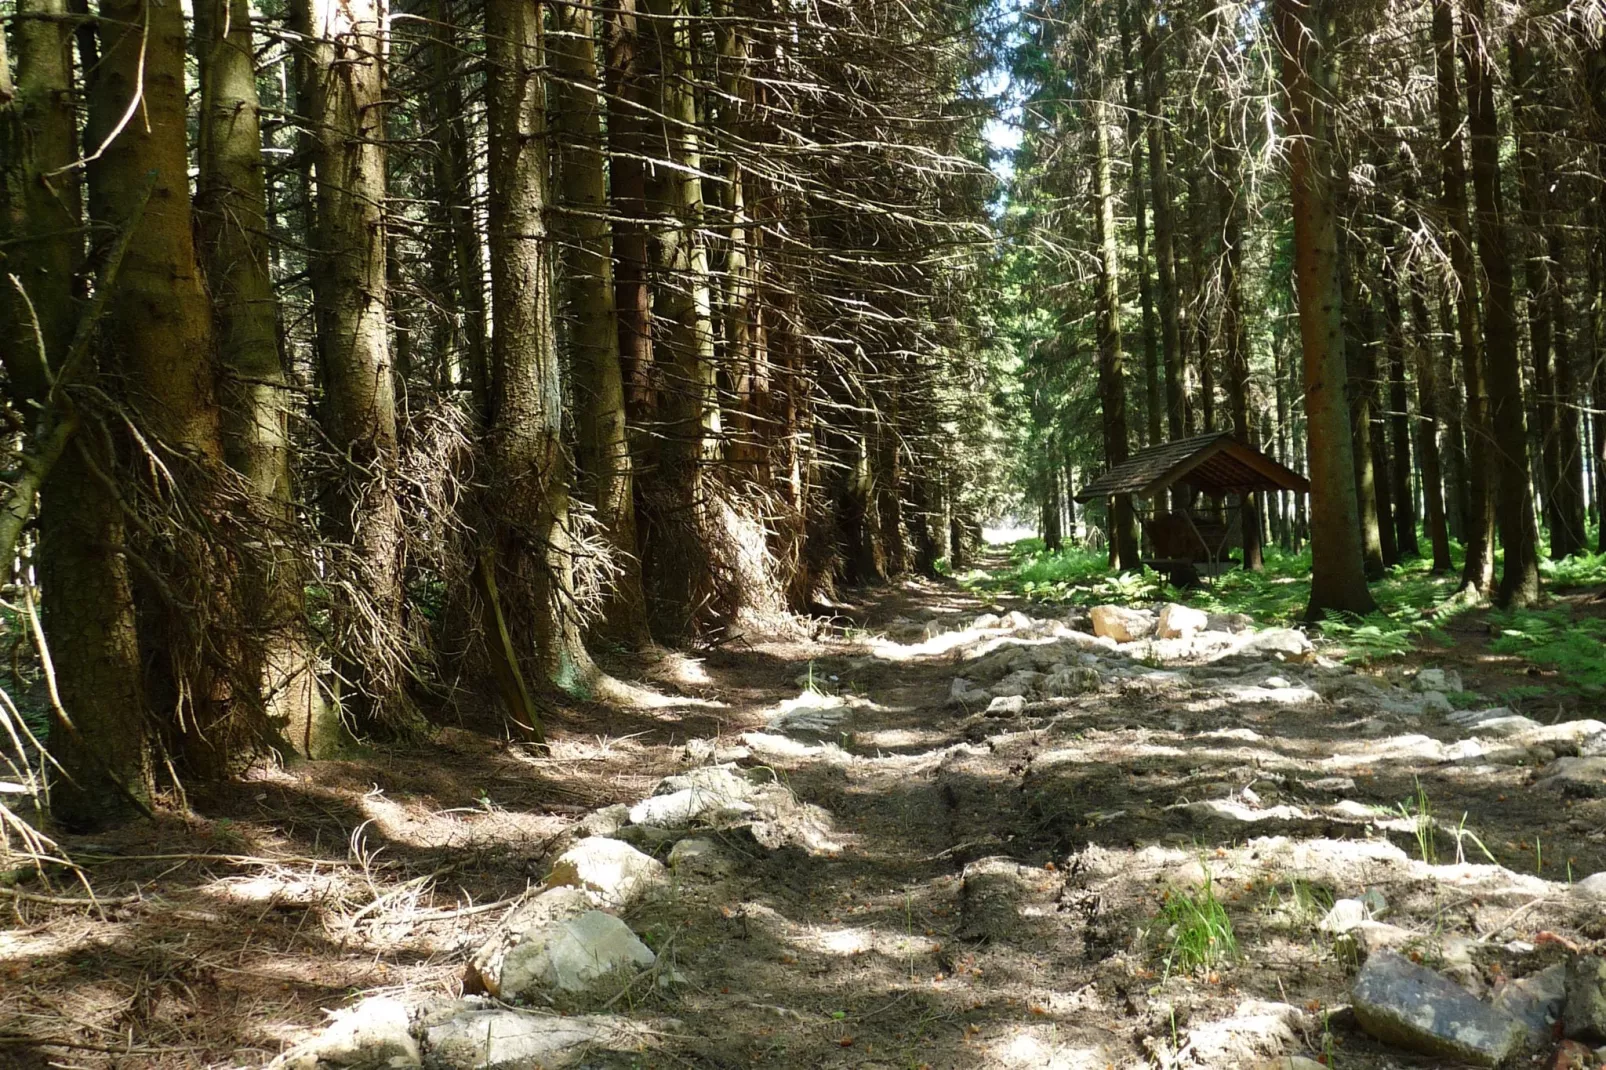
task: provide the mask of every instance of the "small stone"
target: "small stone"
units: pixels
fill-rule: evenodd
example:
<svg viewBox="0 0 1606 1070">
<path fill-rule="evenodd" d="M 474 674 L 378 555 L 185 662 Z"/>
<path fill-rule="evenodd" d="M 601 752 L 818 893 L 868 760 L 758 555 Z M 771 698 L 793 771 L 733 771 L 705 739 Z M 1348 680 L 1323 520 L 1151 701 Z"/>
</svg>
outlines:
<svg viewBox="0 0 1606 1070">
<path fill-rule="evenodd" d="M 1369 920 L 1369 913 L 1364 903 L 1358 899 L 1347 898 L 1337 900 L 1318 924 L 1319 931 L 1334 934 L 1346 933 L 1363 922 Z"/>
<path fill-rule="evenodd" d="M 1000 624 L 1000 619 L 997 615 L 990 613 L 986 613 L 977 617 L 971 626 L 972 630 L 980 631 L 993 630 L 999 628 Z"/>
<path fill-rule="evenodd" d="M 1561 1018 L 1566 997 L 1565 968 L 1564 964 L 1556 964 L 1540 972 L 1507 984 L 1496 994 L 1492 1002 L 1494 1007 L 1507 1013 L 1525 1024 L 1533 1042 L 1539 1043 L 1552 1038 L 1555 1022 Z"/>
<path fill-rule="evenodd" d="M 1240 633 L 1249 629 L 1255 624 L 1254 619 L 1251 615 L 1242 613 L 1208 613 L 1207 618 L 1207 630 L 1217 632 L 1233 634 Z"/>
<path fill-rule="evenodd" d="M 991 718 L 1001 718 L 1017 716 L 1024 712 L 1026 701 L 1025 697 L 1020 695 L 994 697 L 986 708 L 985 715 Z"/>
<path fill-rule="evenodd" d="M 1004 616 L 1001 626 L 1010 630 L 1031 630 L 1035 623 L 1032 618 L 1019 611 L 1012 611 Z"/>
<path fill-rule="evenodd" d="M 1366 908 L 1370 917 L 1374 919 L 1380 919 L 1386 916 L 1390 909 L 1387 899 L 1381 891 L 1375 888 L 1367 888 L 1360 897 L 1360 901 Z"/>
<path fill-rule="evenodd" d="M 715 842 L 707 838 L 695 837 L 678 841 L 668 854 L 668 865 L 677 876 L 697 876 L 715 878 L 726 875 L 732 870 L 732 864 Z"/>
<path fill-rule="evenodd" d="M 844 731 L 849 711 L 838 701 L 807 705 L 799 705 L 782 711 L 771 718 L 766 726 L 768 730 L 818 742 L 838 739 Z"/>
<path fill-rule="evenodd" d="M 1429 690 L 1422 693 L 1418 706 L 1419 711 L 1423 714 L 1447 714 L 1453 712 L 1454 708 L 1450 701 L 1442 692 L 1435 690 Z"/>
<path fill-rule="evenodd" d="M 1196 633 L 1207 629 L 1209 625 L 1209 617 L 1205 612 L 1175 603 L 1167 603 L 1160 611 L 1156 624 L 1155 634 L 1161 639 L 1188 639 L 1193 637 Z"/>
<path fill-rule="evenodd" d="M 502 965 L 499 996 L 506 1000 L 524 999 L 542 991 L 557 991 L 573 995 L 588 992 L 605 983 L 619 980 L 654 963 L 655 957 L 624 922 L 611 915 L 592 910 L 574 918 L 543 926 L 526 935 L 524 941 L 509 951 Z"/>
<path fill-rule="evenodd" d="M 609 837 L 617 833 L 630 819 L 630 810 L 625 804 L 613 804 L 596 810 L 582 818 L 576 825 L 576 831 L 583 837 Z"/>
<path fill-rule="evenodd" d="M 1575 955 L 1566 965 L 1565 984 L 1566 996 L 1563 1016 L 1565 1037 L 1593 1044 L 1606 1043 L 1606 959 L 1597 956 Z"/>
<path fill-rule="evenodd" d="M 1324 1064 L 1304 1056 L 1286 1056 L 1258 1062 L 1253 1070 L 1329 1070 Z"/>
<path fill-rule="evenodd" d="M 1101 682 L 1098 672 L 1092 668 L 1080 666 L 1062 668 L 1050 674 L 1040 685 L 1040 690 L 1049 697 L 1069 697 L 1098 690 Z"/>
<path fill-rule="evenodd" d="M 728 766 L 705 766 L 677 776 L 667 777 L 660 781 L 654 794 L 629 809 L 629 819 L 634 824 L 676 829 L 689 827 L 695 823 L 717 825 L 751 814 L 755 808 L 748 800 L 755 794 L 755 785 Z"/>
<path fill-rule="evenodd" d="M 1481 1066 L 1497 1067 L 1526 1039 L 1526 1027 L 1515 1018 L 1480 1001 L 1442 975 L 1414 964 L 1393 952 L 1385 951 L 1372 955 L 1357 976 L 1352 990 L 1353 1008 L 1358 1022 L 1367 1033 L 1384 1042 L 1428 1055 L 1455 1058 Z"/>
<path fill-rule="evenodd" d="M 668 881 L 667 871 L 661 863 L 627 844 L 615 839 L 591 837 L 580 841 L 557 858 L 547 880 L 548 887 L 569 886 L 581 888 L 591 893 L 604 905 L 621 908 L 666 885 Z"/>
<path fill-rule="evenodd" d="M 1606 870 L 1584 878 L 1574 883 L 1569 890 L 1572 895 L 1586 901 L 1597 902 L 1606 902 Z"/>
<path fill-rule="evenodd" d="M 1342 776 L 1334 777 L 1327 777 L 1305 782 L 1301 786 L 1309 790 L 1339 794 L 1355 791 L 1356 784 L 1353 778 Z"/>
<path fill-rule="evenodd" d="M 1156 621 L 1154 615 L 1146 611 L 1111 605 L 1093 607 L 1090 615 L 1095 636 L 1108 638 L 1118 643 L 1131 642 L 1151 635 L 1155 631 Z"/>
<path fill-rule="evenodd" d="M 1412 687 L 1419 692 L 1459 692 L 1463 690 L 1461 678 L 1456 671 L 1437 668 L 1423 668 L 1412 681 Z"/>
</svg>

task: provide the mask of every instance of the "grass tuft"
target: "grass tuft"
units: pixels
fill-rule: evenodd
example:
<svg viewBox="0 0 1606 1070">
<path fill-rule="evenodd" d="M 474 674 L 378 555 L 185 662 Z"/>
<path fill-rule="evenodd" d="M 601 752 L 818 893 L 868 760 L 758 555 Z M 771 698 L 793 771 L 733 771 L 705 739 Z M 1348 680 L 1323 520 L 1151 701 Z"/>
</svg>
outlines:
<svg viewBox="0 0 1606 1070">
<path fill-rule="evenodd" d="M 1166 961 L 1166 975 L 1177 969 L 1185 970 L 1210 969 L 1235 960 L 1239 955 L 1232 922 L 1214 892 L 1213 881 L 1207 872 L 1203 885 L 1193 890 L 1172 889 L 1168 892 L 1159 916 L 1172 942 Z"/>
</svg>

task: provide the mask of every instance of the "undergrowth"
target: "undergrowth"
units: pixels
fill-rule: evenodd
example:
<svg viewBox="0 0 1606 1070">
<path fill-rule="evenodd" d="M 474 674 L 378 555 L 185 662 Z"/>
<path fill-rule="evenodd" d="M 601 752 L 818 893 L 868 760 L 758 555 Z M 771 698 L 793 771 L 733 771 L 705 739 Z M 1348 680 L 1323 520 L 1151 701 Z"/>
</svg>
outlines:
<svg viewBox="0 0 1606 1070">
<path fill-rule="evenodd" d="M 1167 977 L 1174 970 L 1210 969 L 1231 962 L 1239 956 L 1232 922 L 1215 893 L 1212 880 L 1207 872 L 1202 886 L 1192 890 L 1174 889 L 1167 892 L 1160 914 L 1160 920 L 1171 940 L 1171 947 L 1165 961 Z"/>
</svg>

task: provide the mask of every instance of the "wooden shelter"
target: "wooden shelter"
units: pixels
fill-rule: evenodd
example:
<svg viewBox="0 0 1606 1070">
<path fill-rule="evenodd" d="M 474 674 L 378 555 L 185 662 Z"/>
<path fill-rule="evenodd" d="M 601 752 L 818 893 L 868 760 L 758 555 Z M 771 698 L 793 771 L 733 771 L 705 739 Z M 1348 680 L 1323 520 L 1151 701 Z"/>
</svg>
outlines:
<svg viewBox="0 0 1606 1070">
<path fill-rule="evenodd" d="M 1310 483 L 1302 476 L 1224 431 L 1156 445 L 1140 451 L 1092 480 L 1074 498 L 1079 502 L 1124 496 L 1153 502 L 1147 511 L 1139 508 L 1149 550 L 1142 563 L 1169 574 L 1178 586 L 1197 582 L 1200 566 L 1218 572 L 1228 560 L 1232 547 L 1242 543 L 1239 504 L 1244 496 L 1261 491 L 1308 492 Z M 1185 493 L 1172 496 L 1172 512 L 1161 512 L 1168 491 L 1181 488 Z M 1216 502 L 1207 508 L 1199 508 L 1200 495 Z"/>
</svg>

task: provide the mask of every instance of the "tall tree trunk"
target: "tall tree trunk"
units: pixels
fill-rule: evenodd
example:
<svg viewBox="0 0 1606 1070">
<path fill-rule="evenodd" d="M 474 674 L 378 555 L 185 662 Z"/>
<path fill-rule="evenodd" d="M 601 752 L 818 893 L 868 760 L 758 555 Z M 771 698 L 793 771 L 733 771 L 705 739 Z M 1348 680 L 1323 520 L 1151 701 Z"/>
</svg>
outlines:
<svg viewBox="0 0 1606 1070">
<path fill-rule="evenodd" d="M 520 592 L 509 604 L 519 608 L 511 625 L 517 657 L 532 656 L 541 679 L 569 694 L 584 694 L 599 677 L 582 644 L 571 579 L 575 549 L 570 531 L 567 464 L 561 441 L 563 393 L 555 334 L 552 247 L 547 228 L 549 155 L 541 12 L 536 0 L 509 0 L 487 6 L 487 102 L 490 198 L 488 204 L 492 312 L 490 474 L 490 542 L 501 589 Z M 508 696 L 511 713 L 517 690 L 516 682 Z"/>
<path fill-rule="evenodd" d="M 655 129 L 663 130 L 662 154 L 668 166 L 656 168 L 648 187 L 649 204 L 660 221 L 653 238 L 654 313 L 659 325 L 662 433 L 653 480 L 656 492 L 645 562 L 653 613 L 663 636 L 687 636 L 702 630 L 712 588 L 712 565 L 707 544 L 710 535 L 709 478 L 704 465 L 715 458 L 720 431 L 708 251 L 703 234 L 704 200 L 694 57 L 694 25 L 685 0 L 649 0 L 646 9 L 653 19 L 649 37 L 656 77 Z"/>
<path fill-rule="evenodd" d="M 1463 16 L 1462 52 L 1467 72 L 1468 118 L 1476 209 L 1477 247 L 1485 281 L 1486 341 L 1488 383 L 1498 488 L 1498 518 L 1504 561 L 1497 601 L 1503 606 L 1526 606 L 1539 597 L 1538 558 L 1533 499 L 1530 491 L 1528 453 L 1512 274 L 1499 169 L 1500 138 L 1495 111 L 1492 61 L 1485 46 L 1487 25 L 1483 0 L 1466 0 Z"/>
<path fill-rule="evenodd" d="M 1347 411 L 1336 216 L 1327 138 L 1331 88 L 1326 73 L 1325 45 L 1330 28 L 1331 0 L 1275 0 L 1275 30 L 1281 55 L 1290 141 L 1291 192 L 1295 238 L 1294 270 L 1302 338 L 1312 518 L 1312 584 L 1307 616 L 1317 620 L 1329 611 L 1369 612 L 1376 608 L 1364 576 Z"/>
<path fill-rule="evenodd" d="M 1382 281 L 1385 322 L 1385 342 L 1388 365 L 1390 439 L 1390 494 L 1397 552 L 1401 559 L 1420 557 L 1411 476 L 1410 417 L 1406 383 L 1406 344 L 1398 275 L 1391 257 L 1385 252 Z"/>
<path fill-rule="evenodd" d="M 322 756 L 334 750 L 341 737 L 338 712 L 322 701 L 306 622 L 301 568 L 291 546 L 298 520 L 291 480 L 290 417 L 295 407 L 280 354 L 276 298 L 269 272 L 265 182 L 249 0 L 198 0 L 195 9 L 201 92 L 197 229 L 213 304 L 224 399 L 222 431 L 227 462 L 244 478 L 262 533 L 263 550 L 245 559 L 241 602 L 247 619 L 255 622 L 249 672 L 258 679 L 271 721 L 301 756 Z"/>
<path fill-rule="evenodd" d="M 1345 362 L 1348 380 L 1347 395 L 1353 445 L 1352 464 L 1366 575 L 1373 580 L 1381 577 L 1387 564 L 1379 515 L 1376 456 L 1373 446 L 1373 415 L 1375 407 L 1376 359 L 1369 306 L 1362 297 L 1358 283 L 1359 263 L 1345 253 L 1346 246 L 1353 251 L 1354 239 L 1346 243 L 1341 237 L 1339 245 L 1343 276 L 1342 295 L 1346 315 L 1344 323 Z"/>
<path fill-rule="evenodd" d="M 326 503 L 330 534 L 350 560 L 343 567 L 349 587 L 335 609 L 336 671 L 343 708 L 356 725 L 406 732 L 417 725 L 404 688 L 406 676 L 403 613 L 403 531 L 395 485 L 398 457 L 397 403 L 387 324 L 388 288 L 384 202 L 387 195 L 383 83 L 389 21 L 382 0 L 359 0 L 339 5 L 317 0 L 296 0 L 295 17 L 305 42 L 301 99 L 310 127 L 310 152 L 316 183 L 312 256 L 309 263 L 322 394 L 319 416 L 325 436 L 340 456 L 341 468 Z"/>
<path fill-rule="evenodd" d="M 1417 449 L 1423 492 L 1426 531 L 1432 550 L 1432 574 L 1442 574 L 1453 568 L 1443 490 L 1444 484 L 1438 438 L 1440 419 L 1440 389 L 1438 381 L 1438 358 L 1429 340 L 1432 336 L 1432 325 L 1424 292 L 1425 282 L 1418 273 L 1412 272 L 1410 284 L 1410 301 L 1412 333 L 1409 345 L 1417 384 Z"/>
<path fill-rule="evenodd" d="M 1132 24 L 1136 17 L 1135 6 L 1140 0 L 1130 0 L 1122 10 L 1120 27 L 1126 114 L 1126 136 L 1130 154 L 1130 195 L 1135 224 L 1135 264 L 1139 287 L 1144 363 L 1146 444 L 1152 446 L 1162 442 L 1162 409 L 1160 363 L 1156 337 L 1155 313 L 1149 265 L 1148 232 L 1148 216 L 1146 200 L 1142 103 L 1137 92 L 1137 71 L 1132 50 Z"/>
<path fill-rule="evenodd" d="M 575 462 L 582 497 L 592 508 L 617 569 L 603 608 L 603 624 L 609 635 L 638 647 L 649 641 L 637 543 L 633 468 L 628 439 L 615 302 L 612 240 L 604 163 L 602 104 L 591 9 L 581 4 L 560 4 L 553 9 L 555 31 L 549 50 L 556 79 L 553 86 L 555 133 L 558 138 L 560 189 L 557 235 L 564 251 L 564 292 L 575 381 L 572 393 L 577 401 Z"/>
<path fill-rule="evenodd" d="M 452 325 L 450 351 L 452 385 L 467 387 L 469 404 L 477 427 L 483 428 L 489 418 L 489 379 L 485 293 L 481 240 L 473 205 L 473 154 L 461 77 L 455 70 L 460 58 L 459 34 L 451 0 L 431 0 L 431 67 L 433 91 L 427 107 L 438 138 L 433 177 L 441 222 L 447 238 L 432 251 L 437 264 L 437 290 L 453 303 L 447 313 Z"/>
<path fill-rule="evenodd" d="M 1556 406 L 1559 414 L 1557 480 L 1553 494 L 1556 504 L 1555 519 L 1551 534 L 1552 557 L 1559 558 L 1584 552 L 1587 548 L 1583 463 L 1577 375 L 1572 337 L 1572 322 L 1565 288 L 1558 283 L 1551 287 L 1548 297 L 1551 304 L 1550 316 L 1554 332 Z M 1565 278 L 1568 264 L 1565 231 L 1561 223 L 1553 221 L 1547 236 L 1549 259 Z"/>
<path fill-rule="evenodd" d="M 115 471 L 97 428 L 79 435 L 78 390 L 101 388 L 96 355 L 88 350 L 70 367 L 67 359 L 82 312 L 74 298 L 74 281 L 82 256 L 82 216 L 73 97 L 72 26 L 63 0 L 21 0 L 14 29 L 16 80 L 13 85 L 0 34 L 0 242 L 6 246 L 5 269 L 27 295 L 26 303 L 8 278 L 0 297 L 0 345 L 13 405 L 30 416 L 28 447 L 37 461 L 54 436 L 64 434 L 60 455 L 41 481 L 35 557 L 43 598 L 43 625 L 54 667 L 61 706 L 50 722 L 49 748 L 62 773 L 51 788 L 52 815 L 68 828 L 86 830 L 125 820 L 141 807 L 150 790 L 150 754 L 134 606 L 120 505 L 101 476 Z M 55 369 L 56 390 L 46 369 Z M 0 563 L 9 578 L 12 562 Z"/>
<path fill-rule="evenodd" d="M 1185 380 L 1176 271 L 1175 220 L 1163 109 L 1165 96 L 1165 63 L 1154 31 L 1158 8 L 1156 4 L 1143 21 L 1141 46 L 1144 76 L 1145 127 L 1154 222 L 1154 247 L 1165 392 L 1166 430 L 1171 441 L 1186 436 Z"/>
<path fill-rule="evenodd" d="M 1100 89 L 1092 102 L 1096 153 L 1095 215 L 1100 261 L 1098 285 L 1099 387 L 1103 416 L 1104 451 L 1107 464 L 1112 467 L 1128 460 L 1128 423 L 1120 313 L 1119 274 L 1119 252 L 1112 173 L 1109 108 L 1102 91 L 1102 73 L 1095 78 Z M 1122 495 L 1114 497 L 1111 512 L 1110 566 L 1117 571 L 1138 567 L 1138 536 L 1136 516 L 1130 496 Z"/>
<path fill-rule="evenodd" d="M 1251 387 L 1248 348 L 1244 319 L 1241 275 L 1243 259 L 1245 192 L 1241 187 L 1240 155 L 1229 124 L 1223 118 L 1214 131 L 1212 158 L 1221 212 L 1221 275 L 1222 297 L 1221 334 L 1228 395 L 1235 437 L 1251 448 L 1258 447 L 1257 429 L 1251 413 Z M 1263 565 L 1259 512 L 1254 494 L 1241 495 L 1240 518 L 1243 546 L 1243 568 L 1261 572 Z M 1224 86 L 1218 97 L 1226 95 Z M 1222 105 L 1223 117 L 1228 110 Z"/>
<path fill-rule="evenodd" d="M 1467 203 L 1465 166 L 1460 132 L 1463 121 L 1456 68 L 1455 0 L 1433 0 L 1432 33 L 1436 59 L 1438 132 L 1441 156 L 1442 203 L 1447 222 L 1446 239 L 1449 249 L 1465 397 L 1465 478 L 1468 502 L 1463 517 L 1466 552 L 1462 576 L 1462 587 L 1478 594 L 1488 594 L 1493 587 L 1494 558 L 1495 489 L 1487 377 L 1477 271 L 1473 256 L 1472 231 Z"/>
<path fill-rule="evenodd" d="M 161 718 L 159 726 L 180 749 L 191 772 L 216 779 L 265 741 L 258 685 L 239 670 L 242 620 L 237 602 L 238 559 L 226 540 L 211 538 L 213 531 L 235 528 L 234 507 L 228 496 L 214 361 L 212 312 L 199 267 L 193 232 L 186 137 L 186 37 L 182 11 L 176 5 L 140 0 L 108 0 L 99 7 L 101 57 L 90 98 L 89 141 L 105 150 L 89 164 L 91 216 L 103 227 L 121 231 L 139 219 L 108 302 L 102 338 L 106 362 L 120 374 L 145 443 L 175 456 L 168 468 L 173 481 L 154 490 L 157 494 L 177 493 L 187 508 L 168 520 L 182 536 L 151 539 L 135 549 L 152 571 L 137 588 L 141 644 L 147 655 L 146 688 Z M 135 99 L 144 118 L 124 123 Z M 138 472 L 150 467 L 136 458 Z"/>
</svg>

